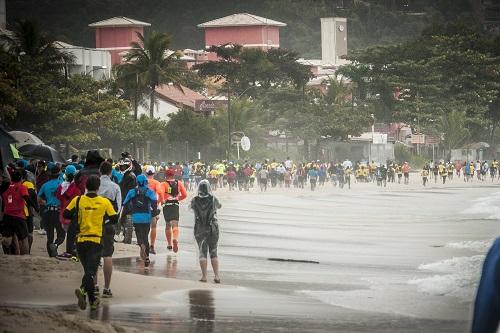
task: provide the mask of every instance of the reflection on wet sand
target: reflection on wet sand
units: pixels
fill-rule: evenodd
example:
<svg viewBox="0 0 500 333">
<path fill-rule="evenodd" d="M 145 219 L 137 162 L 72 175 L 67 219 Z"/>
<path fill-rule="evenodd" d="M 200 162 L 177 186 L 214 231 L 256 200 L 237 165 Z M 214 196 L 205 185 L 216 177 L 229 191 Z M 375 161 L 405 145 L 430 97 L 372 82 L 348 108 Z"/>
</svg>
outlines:
<svg viewBox="0 0 500 333">
<path fill-rule="evenodd" d="M 177 259 L 176 257 L 171 255 L 167 255 L 167 262 L 166 273 L 166 277 L 172 278 L 176 278 L 177 270 Z"/>
<path fill-rule="evenodd" d="M 211 290 L 190 290 L 188 296 L 189 298 L 191 323 L 190 332 L 214 332 L 215 328 L 215 310 L 214 299 L 213 294 Z"/>
</svg>

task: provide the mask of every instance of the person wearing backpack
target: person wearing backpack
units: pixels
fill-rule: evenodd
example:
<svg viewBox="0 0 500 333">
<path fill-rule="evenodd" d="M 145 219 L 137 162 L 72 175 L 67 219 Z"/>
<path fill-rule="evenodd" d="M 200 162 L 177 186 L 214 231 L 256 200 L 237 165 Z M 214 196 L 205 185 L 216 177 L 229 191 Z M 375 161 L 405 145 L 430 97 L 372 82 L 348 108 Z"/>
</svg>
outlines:
<svg viewBox="0 0 500 333">
<path fill-rule="evenodd" d="M 143 260 L 146 268 L 148 267 L 150 262 L 149 255 L 150 248 L 148 239 L 151 225 L 151 219 L 159 214 L 159 211 L 157 207 L 157 198 L 156 193 L 151 190 L 148 186 L 148 178 L 142 174 L 137 177 L 137 188 L 130 190 L 127 195 L 123 203 L 124 208 L 132 217 L 132 221 L 137 237 L 137 242 L 140 247 L 140 255 Z"/>
<path fill-rule="evenodd" d="M 19 244 L 19 254 L 23 255 L 29 253 L 28 233 L 28 228 L 26 220 L 25 207 L 25 203 L 32 207 L 38 212 L 38 206 L 30 198 L 27 187 L 22 184 L 22 173 L 18 170 L 13 170 L 10 183 L 4 181 L 0 187 L 0 192 L 2 193 L 3 215 L 2 235 L 4 239 L 3 246 L 5 254 L 10 254 L 10 246 L 14 235 L 17 236 Z"/>
<path fill-rule="evenodd" d="M 207 282 L 207 260 L 208 254 L 210 255 L 211 263 L 214 274 L 214 283 L 220 283 L 219 270 L 219 264 L 217 252 L 217 248 L 219 236 L 219 229 L 217 221 L 217 209 L 222 208 L 217 198 L 210 193 L 210 185 L 207 180 L 202 180 L 198 187 L 198 195 L 193 198 L 189 207 L 194 211 L 195 218 L 194 235 L 198 245 L 199 253 L 199 262 L 202 274 L 200 282 Z"/>
<path fill-rule="evenodd" d="M 163 208 L 163 213 L 166 224 L 166 228 L 165 231 L 168 245 L 167 248 L 174 251 L 175 253 L 178 252 L 178 247 L 179 231 L 178 227 L 179 215 L 179 201 L 184 200 L 187 196 L 186 190 L 182 183 L 174 179 L 175 174 L 174 170 L 169 168 L 165 171 L 166 181 L 161 183 L 164 203 Z"/>
<path fill-rule="evenodd" d="M 61 204 L 60 215 L 60 222 L 63 228 L 66 232 L 66 252 L 57 257 L 61 259 L 69 259 L 76 255 L 76 236 L 77 232 L 75 223 L 70 220 L 64 218 L 63 215 L 64 210 L 74 197 L 81 195 L 82 193 L 74 181 L 74 177 L 77 171 L 76 167 L 71 164 L 65 167 L 64 175 L 65 181 L 59 185 L 56 192 L 56 196 L 59 200 Z"/>
<path fill-rule="evenodd" d="M 42 220 L 47 236 L 47 252 L 50 257 L 56 257 L 58 247 L 65 241 L 65 232 L 59 220 L 60 202 L 56 196 L 57 188 L 61 182 L 59 178 L 60 170 L 59 166 L 54 166 L 50 171 L 49 176 L 50 180 L 45 183 L 39 190 L 38 195 L 39 202 L 41 206 L 45 206 L 45 210 L 42 214 Z M 54 229 L 56 232 L 57 236 L 54 241 Z"/>
<path fill-rule="evenodd" d="M 63 214 L 64 218 L 69 219 L 75 219 L 78 224 L 78 231 L 76 245 L 79 258 L 84 270 L 81 286 L 74 291 L 77 298 L 80 309 L 85 310 L 87 303 L 87 296 L 92 310 L 96 310 L 100 300 L 95 296 L 95 286 L 97 270 L 100 262 L 102 251 L 102 241 L 104 225 L 103 221 L 110 221 L 106 223 L 116 223 L 118 216 L 110 201 L 106 198 L 102 197 L 97 194 L 100 186 L 100 178 L 96 175 L 90 175 L 86 181 L 86 194 L 73 198 L 66 208 Z"/>
</svg>

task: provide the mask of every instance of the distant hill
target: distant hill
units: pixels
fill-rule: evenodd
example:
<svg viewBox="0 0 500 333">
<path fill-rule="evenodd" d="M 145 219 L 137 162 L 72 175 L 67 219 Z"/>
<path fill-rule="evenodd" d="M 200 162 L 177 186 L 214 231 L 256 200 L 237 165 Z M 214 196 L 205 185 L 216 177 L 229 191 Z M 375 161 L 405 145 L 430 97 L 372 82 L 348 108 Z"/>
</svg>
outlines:
<svg viewBox="0 0 500 333">
<path fill-rule="evenodd" d="M 60 40 L 74 44 L 90 47 L 95 47 L 94 32 L 87 24 L 115 16 L 125 16 L 151 23 L 153 29 L 170 33 L 173 38 L 172 46 L 177 49 L 186 48 L 202 49 L 204 44 L 202 29 L 195 27 L 200 23 L 239 12 L 247 12 L 287 23 L 287 27 L 281 28 L 281 46 L 298 51 L 304 57 L 320 57 L 320 17 L 339 16 L 348 18 L 348 45 L 350 49 L 405 40 L 419 34 L 422 29 L 429 24 L 461 19 L 473 22 L 473 12 L 467 0 L 368 0 L 364 1 L 346 0 L 201 0 L 194 1 L 186 0 L 9 0 L 6 5 L 8 25 L 20 18 L 34 19 L 47 31 Z"/>
</svg>

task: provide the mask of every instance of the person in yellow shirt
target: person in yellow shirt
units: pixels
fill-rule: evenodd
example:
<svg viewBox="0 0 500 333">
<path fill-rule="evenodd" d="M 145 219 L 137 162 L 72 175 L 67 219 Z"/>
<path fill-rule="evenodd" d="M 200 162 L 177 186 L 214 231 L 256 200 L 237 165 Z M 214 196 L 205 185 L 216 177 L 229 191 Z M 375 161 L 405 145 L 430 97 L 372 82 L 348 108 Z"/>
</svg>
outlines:
<svg viewBox="0 0 500 333">
<path fill-rule="evenodd" d="M 74 291 L 77 298 L 80 309 L 85 310 L 87 303 L 87 296 L 90 304 L 91 310 L 96 310 L 100 300 L 94 295 L 95 278 L 100 261 L 102 250 L 101 239 L 102 241 L 104 220 L 110 220 L 106 223 L 116 224 L 118 220 L 118 216 L 111 203 L 108 199 L 97 195 L 100 184 L 100 178 L 96 175 L 90 175 L 86 182 L 86 186 L 87 194 L 75 197 L 68 205 L 63 214 L 64 218 L 69 219 L 76 218 L 78 224 L 77 245 L 77 250 L 79 258 L 84 270 L 84 274 L 81 286 Z"/>
<path fill-rule="evenodd" d="M 29 206 L 25 203 L 24 212 L 26 217 L 26 221 L 28 229 L 28 243 L 29 247 L 28 254 L 31 253 L 31 249 L 33 241 L 33 228 L 34 230 L 33 219 L 34 215 L 33 212 L 33 208 Z M 22 169 L 22 184 L 27 188 L 29 196 L 36 205 L 38 210 L 37 196 L 34 184 L 27 179 L 28 177 L 26 170 Z"/>
<path fill-rule="evenodd" d="M 423 183 L 424 188 L 425 187 L 428 180 L 430 167 L 426 164 L 421 172 L 422 179 Z"/>
</svg>

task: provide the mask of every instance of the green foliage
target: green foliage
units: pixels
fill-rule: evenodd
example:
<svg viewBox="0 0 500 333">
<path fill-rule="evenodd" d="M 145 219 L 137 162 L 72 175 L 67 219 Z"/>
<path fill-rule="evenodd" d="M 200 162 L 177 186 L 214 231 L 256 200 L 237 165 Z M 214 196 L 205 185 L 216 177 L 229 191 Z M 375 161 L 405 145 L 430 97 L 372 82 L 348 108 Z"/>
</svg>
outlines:
<svg viewBox="0 0 500 333">
<path fill-rule="evenodd" d="M 193 1 L 173 0 L 165 1 L 151 0 L 135 1 L 127 0 L 73 1 L 31 0 L 7 1 L 8 20 L 27 16 L 44 22 L 45 28 L 59 39 L 77 45 L 95 47 L 94 29 L 87 27 L 89 23 L 121 15 L 149 22 L 156 31 L 169 31 L 175 39 L 172 47 L 176 49 L 187 48 L 204 49 L 203 29 L 197 28 L 197 24 L 236 13 L 249 13 L 284 22 L 288 25 L 280 30 L 281 47 L 295 50 L 305 57 L 320 58 L 320 17 L 347 17 L 349 37 L 348 44 L 349 49 L 399 42 L 416 37 L 425 27 L 434 22 L 447 22 L 465 19 L 474 24 L 479 20 L 473 18 L 473 11 L 468 0 L 417 0 L 407 1 L 408 7 L 401 6 L 402 1 L 365 0 L 361 1 L 341 0 L 297 0 L 227 1 L 213 0 Z"/>
<path fill-rule="evenodd" d="M 193 149 L 198 151 L 214 142 L 216 133 L 210 123 L 210 119 L 202 115 L 197 114 L 190 110 L 180 110 L 179 112 L 170 116 L 170 119 L 166 127 L 166 133 L 167 141 L 174 144 L 188 142 Z"/>
<path fill-rule="evenodd" d="M 469 128 L 473 139 L 479 140 L 484 134 L 484 129 L 491 125 L 492 115 L 487 112 L 500 88 L 500 54 L 498 46 L 498 37 L 483 35 L 471 28 L 462 24 L 451 24 L 443 26 L 433 26 L 416 39 L 401 44 L 358 50 L 348 57 L 354 63 L 342 68 L 340 72 L 353 80 L 359 90 L 366 90 L 366 97 L 361 92 L 355 96 L 374 107 L 376 120 L 405 122 L 420 130 L 434 133 L 440 118 L 457 109 L 465 110 L 466 120 L 463 125 Z M 395 98 L 396 91 L 400 93 L 399 98 Z"/>
<path fill-rule="evenodd" d="M 138 105 L 141 94 L 147 88 L 150 95 L 149 107 L 150 109 L 150 117 L 154 118 L 154 107 L 156 99 L 154 91 L 159 86 L 163 84 L 170 83 L 182 90 L 181 81 L 183 71 L 178 61 L 179 55 L 177 52 L 168 53 L 169 47 L 171 42 L 169 34 L 152 31 L 145 37 L 138 33 L 139 42 L 133 42 L 129 45 L 133 48 L 125 55 L 125 63 L 122 69 L 118 69 L 117 73 L 121 75 L 119 82 L 123 84 L 124 91 L 130 90 L 134 91 L 125 93 L 133 97 L 134 103 L 134 109 Z"/>
<path fill-rule="evenodd" d="M 450 153 L 451 149 L 458 148 L 465 143 L 469 136 L 469 131 L 466 127 L 467 118 L 465 112 L 456 110 L 452 110 L 452 111 L 446 114 L 441 117 L 441 131 L 444 135 L 444 140 L 443 144 Z"/>
</svg>

